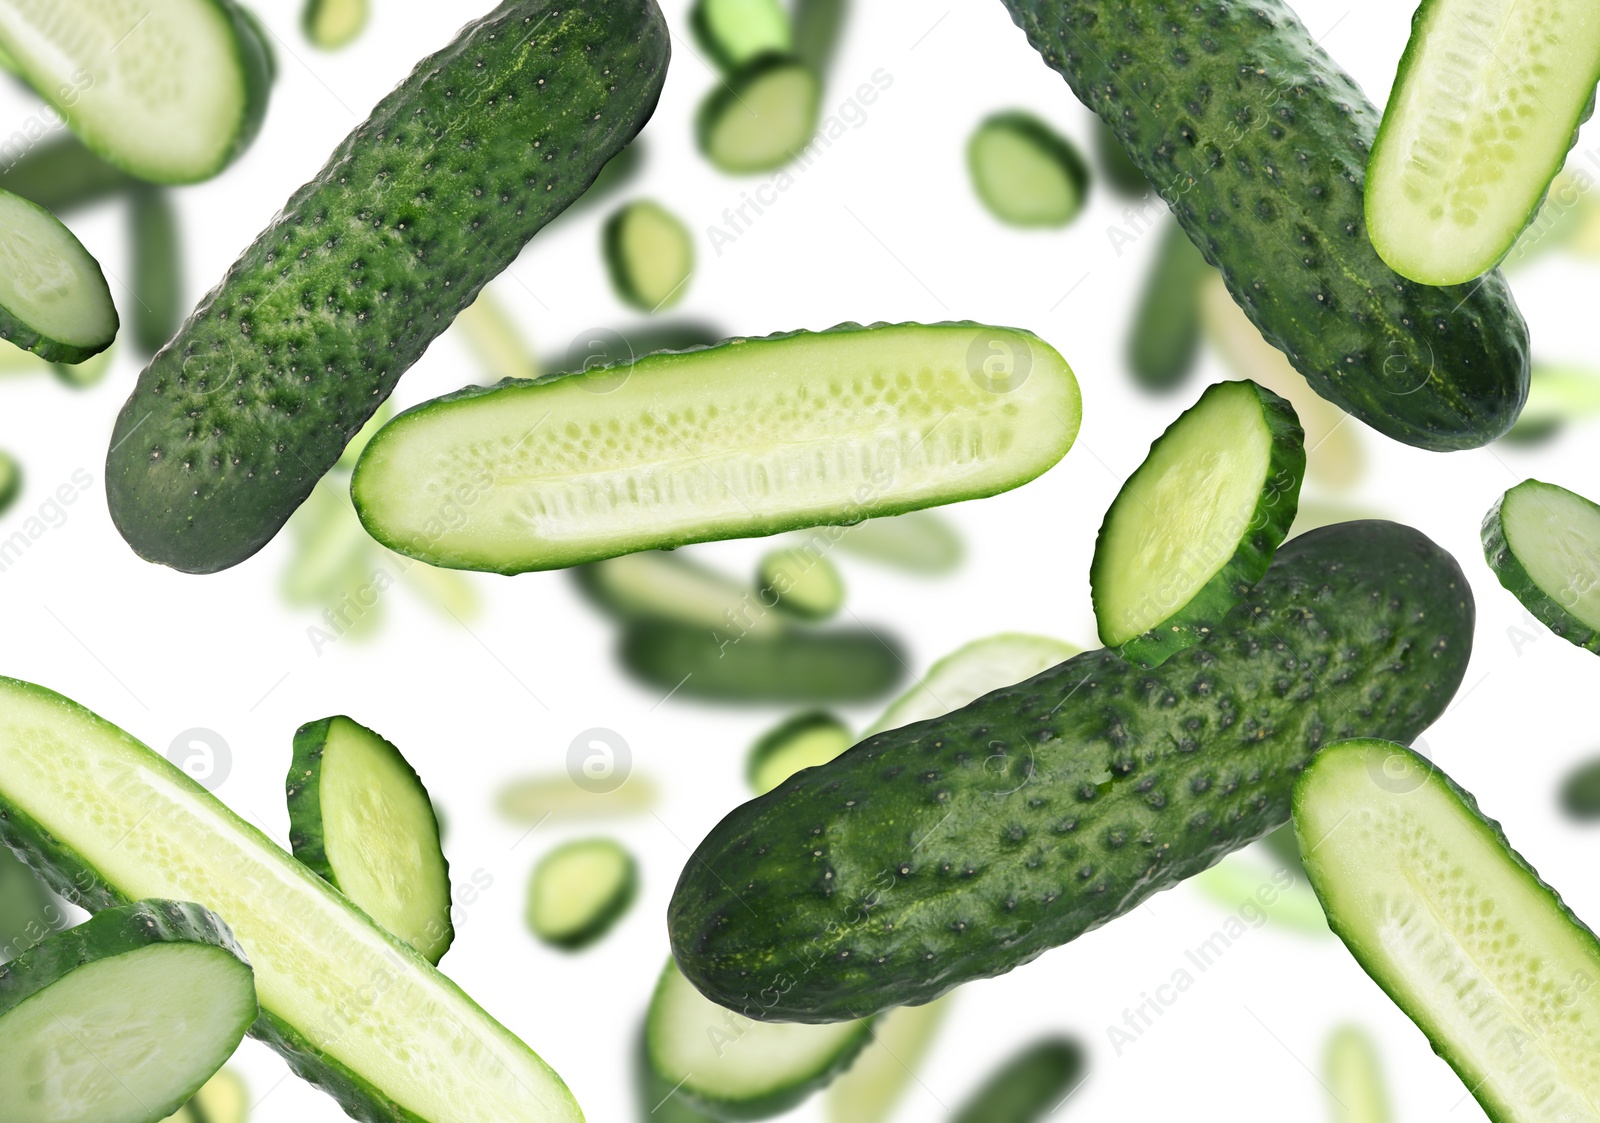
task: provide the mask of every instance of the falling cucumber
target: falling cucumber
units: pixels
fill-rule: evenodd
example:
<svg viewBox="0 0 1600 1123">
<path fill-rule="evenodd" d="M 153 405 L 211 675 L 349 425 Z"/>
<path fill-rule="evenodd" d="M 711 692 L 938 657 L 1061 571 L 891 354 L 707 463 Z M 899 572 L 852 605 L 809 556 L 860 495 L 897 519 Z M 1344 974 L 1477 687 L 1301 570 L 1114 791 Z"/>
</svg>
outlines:
<svg viewBox="0 0 1600 1123">
<path fill-rule="evenodd" d="M 33 147 L 20 159 L 0 173 L 0 187 L 34 202 L 59 216 L 84 207 L 121 197 L 148 184 L 112 164 L 69 133 Z"/>
<path fill-rule="evenodd" d="M 645 815 L 660 802 L 660 793 L 655 783 L 645 776 L 630 774 L 616 787 L 582 784 L 572 775 L 561 773 L 526 778 L 510 782 L 500 789 L 495 799 L 496 810 L 513 822 L 536 825 L 548 820 L 554 823 Z"/>
<path fill-rule="evenodd" d="M 1201 305 L 1205 283 L 1213 271 L 1181 227 L 1171 223 L 1161 240 L 1135 314 L 1128 344 L 1128 362 L 1138 385 L 1154 393 L 1170 390 L 1181 384 L 1196 366 L 1203 335 Z"/>
<path fill-rule="evenodd" d="M 1060 227 L 1069 224 L 1082 209 L 1089 185 L 1088 167 L 1074 145 L 1032 114 L 1009 110 L 986 118 L 969 139 L 967 151 L 968 170 L 979 198 L 994 217 L 1015 227 Z"/>
<path fill-rule="evenodd" d="M 353 43 L 365 29 L 369 19 L 369 0 L 308 0 L 302 14 L 302 28 L 313 45 L 323 50 L 336 51 Z"/>
<path fill-rule="evenodd" d="M 846 591 L 842 576 L 825 553 L 803 547 L 791 547 L 768 552 L 762 556 L 757 570 L 762 602 L 774 601 L 778 609 L 801 620 L 822 621 L 837 615 L 844 605 Z"/>
<path fill-rule="evenodd" d="M 887 708 L 880 718 L 862 732 L 863 739 L 884 731 L 943 716 L 995 690 L 1020 683 L 1082 653 L 1082 648 L 1053 638 L 1019 633 L 1005 633 L 971 642 L 933 664 L 925 677 Z"/>
<path fill-rule="evenodd" d="M 541 374 L 531 348 L 505 307 L 487 288 L 479 294 L 476 300 L 457 316 L 453 329 L 464 341 L 483 370 L 486 384 L 509 378 L 524 379 L 537 378 Z M 351 459 L 349 466 L 353 469 L 355 461 Z"/>
<path fill-rule="evenodd" d="M 1377 1045 L 1365 1031 L 1353 1025 L 1342 1025 L 1331 1034 L 1325 1048 L 1322 1069 L 1333 1123 L 1390 1123 L 1392 1118 Z"/>
<path fill-rule="evenodd" d="M 1039 1123 L 1054 1113 L 1085 1078 L 1089 1059 L 1082 1045 L 1073 1038 L 1051 1037 L 1034 1043 L 1012 1057 L 986 1080 L 953 1115 L 953 1123 Z"/>
<path fill-rule="evenodd" d="M 645 620 L 663 620 L 726 634 L 770 638 L 783 634 L 789 625 L 781 614 L 764 610 L 754 589 L 680 554 L 660 551 L 643 551 L 577 567 L 571 571 L 585 597 L 619 622 L 627 624 Z"/>
<path fill-rule="evenodd" d="M 923 577 L 945 576 L 957 570 L 965 559 L 965 545 L 959 532 L 948 519 L 933 511 L 917 511 L 905 515 L 873 518 L 850 527 L 838 538 L 838 548 L 846 553 Z"/>
<path fill-rule="evenodd" d="M 850 0 L 792 0 L 794 55 L 820 77 L 826 78 L 832 66 L 849 19 Z"/>
<path fill-rule="evenodd" d="M 1564 488 L 1535 480 L 1527 480 L 1506 492 L 1483 520 L 1481 535 L 1485 557 L 1498 579 L 1531 613 L 1564 640 L 1600 654 L 1600 505 Z"/>
<path fill-rule="evenodd" d="M 621 300 L 640 311 L 656 314 L 681 301 L 694 268 L 693 242 L 688 230 L 680 219 L 655 202 L 641 199 L 621 209 L 608 220 L 603 230 L 603 251 L 613 286 Z"/>
<path fill-rule="evenodd" d="M 525 916 L 529 929 L 542 941 L 567 951 L 579 951 L 601 940 L 622 918 L 637 896 L 639 881 L 637 864 L 631 853 L 610 838 L 579 839 L 561 845 L 543 857 L 535 867 L 529 884 Z"/>
<path fill-rule="evenodd" d="M 20 463 L 10 453 L 0 450 L 0 517 L 15 503 L 22 491 L 25 477 Z"/>
<path fill-rule="evenodd" d="M 758 796 L 772 790 L 800 770 L 827 763 L 854 744 L 856 740 L 849 727 L 833 714 L 823 711 L 811 711 L 789 718 L 763 735 L 749 750 L 746 767 L 746 778 Z"/>
<path fill-rule="evenodd" d="M 739 175 L 773 171 L 789 163 L 810 143 L 819 123 L 822 91 L 819 77 L 810 67 L 788 55 L 761 55 L 728 75 L 704 100 L 696 118 L 696 133 L 700 150 L 713 165 L 726 173 Z"/>
<path fill-rule="evenodd" d="M 101 267 L 72 233 L 50 211 L 16 194 L 0 190 L 0 337 L 51 362 L 78 364 L 107 349 L 116 337 L 119 320 Z"/>
<path fill-rule="evenodd" d="M 690 26 L 696 41 L 716 65 L 725 71 L 733 71 L 756 58 L 770 54 L 790 54 L 794 45 L 793 27 L 781 0 L 696 0 L 690 12 Z"/>
<path fill-rule="evenodd" d="M 178 217 L 169 193 L 161 188 L 148 187 L 132 191 L 130 222 L 133 269 L 132 289 L 134 298 L 131 318 L 134 344 L 147 354 L 155 353 L 178 331 L 187 309 L 184 300 L 182 246 Z"/>
</svg>

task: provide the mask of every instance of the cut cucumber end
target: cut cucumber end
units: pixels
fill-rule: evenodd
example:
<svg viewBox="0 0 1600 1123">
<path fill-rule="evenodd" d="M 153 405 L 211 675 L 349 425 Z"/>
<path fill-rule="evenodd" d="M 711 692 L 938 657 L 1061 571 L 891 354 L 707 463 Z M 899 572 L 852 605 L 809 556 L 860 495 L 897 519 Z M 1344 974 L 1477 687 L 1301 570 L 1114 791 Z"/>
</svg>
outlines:
<svg viewBox="0 0 1600 1123">
<path fill-rule="evenodd" d="M 625 302 L 643 312 L 654 313 L 670 307 L 682 300 L 694 268 L 694 252 L 692 238 L 681 220 L 658 204 L 647 200 L 633 203 L 617 212 L 606 224 L 603 234 L 604 251 L 614 289 Z"/>
<path fill-rule="evenodd" d="M 794 37 L 789 16 L 780 0 L 697 0 L 691 12 L 691 28 L 697 41 L 719 67 L 733 71 L 764 54 L 789 54 L 794 49 Z"/>
<path fill-rule="evenodd" d="M 698 114 L 697 135 L 701 150 L 717 169 L 733 174 L 752 174 L 779 169 L 795 158 L 810 144 L 820 119 L 821 84 L 815 73 L 802 63 L 783 55 L 763 55 L 739 69 L 709 96 Z"/>
<path fill-rule="evenodd" d="M 603 938 L 625 914 L 638 893 L 638 867 L 632 855 L 615 840 L 601 838 L 572 841 L 551 851 L 535 866 L 529 886 L 526 917 L 529 928 L 541 941 L 572 952 L 588 947 Z"/>
<path fill-rule="evenodd" d="M 845 601 L 845 588 L 842 576 L 827 556 L 814 548 L 794 547 L 769 552 L 760 560 L 758 578 L 763 603 L 773 599 L 779 609 L 803 620 L 818 621 L 829 619 L 839 612 Z"/>
<path fill-rule="evenodd" d="M 1562 487 L 1530 479 L 1509 490 L 1486 516 L 1481 530 L 1485 557 L 1498 579 L 1538 619 L 1570 643 L 1600 653 L 1600 506 Z"/>
<path fill-rule="evenodd" d="M 1014 111 L 990 116 L 974 133 L 967 148 L 968 166 L 977 194 L 992 214 L 1002 222 L 1019 227 L 1061 227 L 1071 222 L 1082 208 L 1089 185 L 1088 166 L 1071 142 L 1031 114 Z"/>
<path fill-rule="evenodd" d="M 855 738 L 847 725 L 830 713 L 817 711 L 798 715 L 785 721 L 761 737 L 750 749 L 746 772 L 751 788 L 759 795 L 769 792 L 803 769 L 828 763 L 853 745 Z"/>
<path fill-rule="evenodd" d="M 49 211 L 18 195 L 0 189 L 0 336 L 51 362 L 78 363 L 108 348 L 117 334 L 119 319 L 101 268 L 73 234 Z"/>
</svg>

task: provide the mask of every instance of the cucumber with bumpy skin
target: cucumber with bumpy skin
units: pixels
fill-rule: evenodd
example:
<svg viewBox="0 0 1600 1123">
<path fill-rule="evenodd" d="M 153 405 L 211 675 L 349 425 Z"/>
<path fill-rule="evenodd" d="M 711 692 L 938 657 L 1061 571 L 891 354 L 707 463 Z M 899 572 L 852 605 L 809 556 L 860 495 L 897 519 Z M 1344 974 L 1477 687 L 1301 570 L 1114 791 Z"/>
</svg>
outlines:
<svg viewBox="0 0 1600 1123">
<path fill-rule="evenodd" d="M 970 138 L 967 150 L 968 169 L 978 196 L 990 213 L 1005 224 L 1020 227 L 1060 227 L 1069 224 L 1083 207 L 1089 184 L 1088 167 L 1072 143 L 1030 113 L 1010 110 L 985 119 Z"/>
<path fill-rule="evenodd" d="M 1081 1044 L 1070 1038 L 1048 1038 L 1028 1047 L 1010 1059 L 986 1080 L 955 1115 L 953 1123 L 1037 1123 L 1053 1113 L 1083 1080 L 1087 1067 L 1087 1057 Z"/>
<path fill-rule="evenodd" d="M 1087 653 L 946 716 L 872 736 L 829 764 L 808 770 L 730 813 L 702 842 L 680 877 L 667 915 L 674 952 L 686 975 L 712 999 L 735 1008 L 761 994 L 764 1018 L 830 1022 L 936 997 L 961 983 L 1000 974 L 1113 919 L 1286 821 L 1294 778 L 1323 743 L 1360 733 L 1411 740 L 1441 715 L 1462 679 L 1471 650 L 1474 616 L 1470 586 L 1453 558 L 1419 532 L 1387 522 L 1326 527 L 1285 544 L 1265 578 L 1206 640 L 1152 671 L 1138 670 L 1110 649 Z"/>
<path fill-rule="evenodd" d="M 48 210 L 20 196 L 0 189 L 0 337 L 51 362 L 78 364 L 107 349 L 116 337 L 119 321 L 102 269 L 73 234 Z"/>
<path fill-rule="evenodd" d="M 638 866 L 630 853 L 611 838 L 579 839 L 562 845 L 543 857 L 535 867 L 529 885 L 526 914 L 529 929 L 541 940 L 567 951 L 578 951 L 602 939 L 628 910 L 638 893 Z"/>
<path fill-rule="evenodd" d="M 845 588 L 842 577 L 826 555 L 803 547 L 796 547 L 770 551 L 761 558 L 758 569 L 758 579 L 764 602 L 770 595 L 779 609 L 803 620 L 817 621 L 829 619 L 841 611 L 845 598 Z"/>
<path fill-rule="evenodd" d="M 1353 1025 L 1340 1026 L 1331 1036 L 1324 1051 L 1323 1069 L 1333 1123 L 1390 1123 L 1391 1117 L 1377 1045 L 1365 1032 Z"/>
<path fill-rule="evenodd" d="M 800 770 L 829 762 L 856 742 L 848 726 L 830 712 L 815 711 L 800 714 L 786 720 L 765 734 L 752 747 L 747 758 L 746 775 L 752 789 L 759 795 L 770 791 Z"/>
<path fill-rule="evenodd" d="M 298 191 L 146 370 L 118 418 L 107 462 L 107 492 L 113 519 L 136 553 L 190 573 L 218 571 L 243 561 L 271 539 L 426 348 L 548 221 L 584 192 L 600 168 L 635 135 L 655 109 L 670 46 L 655 0 L 618 0 L 602 9 L 550 0 L 507 0 L 418 67 L 340 146 L 320 174 Z"/>
<path fill-rule="evenodd" d="M 716 65 L 726 71 L 733 71 L 763 54 L 789 54 L 795 44 L 791 22 L 780 0 L 696 0 L 690 14 L 691 29 L 697 41 Z"/>
<path fill-rule="evenodd" d="M 1016 633 L 1005 633 L 970 642 L 932 665 L 925 677 L 887 708 L 880 718 L 862 733 L 863 739 L 888 729 L 897 728 L 944 715 L 962 707 L 995 690 L 1020 683 L 1083 652 L 1080 647 L 1053 638 Z"/>
<path fill-rule="evenodd" d="M 759 56 L 732 73 L 703 101 L 696 118 L 696 135 L 701 151 L 717 169 L 732 174 L 751 174 L 776 170 L 787 164 L 809 144 L 817 129 L 820 116 L 822 89 L 819 77 L 809 66 L 787 55 L 771 54 Z"/>
<path fill-rule="evenodd" d="M 1329 745 L 1313 760 L 1294 786 L 1294 822 L 1311 880 L 1333 928 L 1362 968 L 1417 1025 L 1495 1123 L 1600 1119 L 1600 989 L 1600 941 L 1510 845 L 1498 824 L 1483 815 L 1475 799 L 1426 759 L 1397 743 L 1365 738 Z"/>
<path fill-rule="evenodd" d="M 374 438 L 357 464 L 351 492 L 368 533 L 392 550 L 439 566 L 507 573 L 564 567 L 632 552 L 727 538 L 757 536 L 994 495 L 1027 483 L 1062 459 L 1076 437 L 1082 406 L 1073 372 L 1049 344 L 1026 331 L 960 324 L 842 325 L 830 330 L 731 340 L 716 347 L 650 355 L 623 364 L 545 379 L 465 389 L 403 412 Z"/>
<path fill-rule="evenodd" d="M 694 268 L 694 251 L 691 236 L 680 219 L 653 201 L 641 200 L 622 208 L 608 220 L 603 231 L 604 254 L 613 286 L 623 301 L 641 311 L 655 313 L 670 307 L 681 300 Z"/>
<path fill-rule="evenodd" d="M 1506 492 L 1483 520 L 1481 535 L 1485 557 L 1501 584 L 1556 635 L 1592 652 L 1600 653 L 1600 505 L 1557 485 L 1529 479 Z"/>
<path fill-rule="evenodd" d="M 184 1104 L 228 1059 L 258 1016 L 255 980 L 249 961 L 225 923 L 198 904 L 145 899 L 109 910 L 32 948 L 0 969 L 0 1117 L 11 1123 L 156 1123 Z"/>
<path fill-rule="evenodd" d="M 1480 447 L 1509 430 L 1527 394 L 1528 333 L 1503 277 L 1493 273 L 1474 286 L 1438 288 L 1407 281 L 1385 265 L 1366 237 L 1363 191 L 1366 159 L 1379 117 L 1351 78 L 1328 57 L 1282 0 L 1198 0 L 1185 4 L 1118 0 L 1004 0 L 1037 51 L 1112 128 L 1266 340 L 1284 352 L 1317 393 L 1396 440 L 1435 451 Z"/>
<path fill-rule="evenodd" d="M 154 354 L 179 330 L 184 315 L 182 246 L 177 214 L 169 194 L 164 189 L 148 187 L 135 190 L 131 196 L 131 216 L 134 308 L 132 318 L 134 343 L 147 354 Z"/>
</svg>

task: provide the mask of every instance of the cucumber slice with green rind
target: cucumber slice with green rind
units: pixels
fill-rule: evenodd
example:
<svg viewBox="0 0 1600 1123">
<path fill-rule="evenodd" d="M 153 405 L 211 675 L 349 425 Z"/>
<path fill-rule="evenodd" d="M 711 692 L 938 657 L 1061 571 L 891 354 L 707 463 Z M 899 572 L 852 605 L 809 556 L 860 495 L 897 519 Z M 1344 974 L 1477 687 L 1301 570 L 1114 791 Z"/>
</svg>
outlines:
<svg viewBox="0 0 1600 1123">
<path fill-rule="evenodd" d="M 1090 578 L 1101 641 L 1142 666 L 1151 667 L 1207 636 L 1263 576 L 1294 521 L 1305 465 L 1304 435 L 1292 406 L 1277 395 L 1247 380 L 1215 384 L 1153 443 L 1144 464 L 1126 482 L 1108 511 L 1098 537 Z"/>
<path fill-rule="evenodd" d="M 730 174 L 754 174 L 784 167 L 809 145 L 816 132 L 821 112 L 821 83 L 815 72 L 799 61 L 784 55 L 763 55 L 732 73 L 703 102 L 696 118 L 696 133 L 700 150 L 715 167 Z"/>
<path fill-rule="evenodd" d="M 62 1123 L 67 1120 L 100 1123 L 154 1123 L 181 1107 L 230 1057 L 258 1015 L 255 979 L 245 954 L 224 922 L 197 904 L 159 900 L 144 900 L 108 910 L 24 953 L 0 970 L 0 1115 L 9 1123 Z"/>
<path fill-rule="evenodd" d="M 1592 652 L 1600 653 L 1600 505 L 1558 486 L 1529 479 L 1506 492 L 1484 519 L 1481 534 L 1485 557 L 1501 584 L 1556 635 Z"/>
<path fill-rule="evenodd" d="M 620 622 L 631 623 L 643 620 L 665 620 L 731 635 L 737 634 L 764 638 L 782 635 L 789 625 L 781 614 L 767 610 L 758 599 L 757 591 L 691 559 L 678 554 L 652 550 L 629 554 L 572 568 L 571 572 L 586 598 Z"/>
<path fill-rule="evenodd" d="M 735 70 L 758 57 L 769 54 L 789 54 L 793 47 L 794 38 L 790 20 L 780 0 L 697 0 L 690 12 L 690 25 L 696 41 L 719 67 L 726 71 Z"/>
<path fill-rule="evenodd" d="M 779 609 L 803 620 L 820 621 L 834 617 L 844 605 L 846 591 L 842 576 L 826 555 L 806 547 L 793 547 L 768 552 L 760 560 L 758 574 L 762 603 L 774 601 Z"/>
<path fill-rule="evenodd" d="M 1499 0 L 1423 0 L 1415 15 L 1411 35 L 1367 165 L 1365 213 L 1371 243 L 1389 266 L 1409 279 L 1434 286 L 1469 282 L 1500 263 L 1535 216 L 1593 107 L 1596 85 L 1600 80 L 1600 22 L 1588 0 L 1553 0 L 1534 6 Z"/>
<path fill-rule="evenodd" d="M 1087 1069 L 1087 1056 L 1081 1044 L 1074 1039 L 1061 1037 L 1045 1039 L 1021 1051 L 996 1070 L 954 1115 L 952 1123 L 1035 1123 L 1051 1115 L 1083 1080 Z"/>
<path fill-rule="evenodd" d="M 1600 942 L 1512 847 L 1497 824 L 1483 816 L 1475 799 L 1424 758 L 1397 743 L 1354 739 L 1329 745 L 1313 759 L 1294 787 L 1294 821 L 1309 875 L 1331 924 L 1361 967 L 1419 1027 L 1495 1123 L 1600 1119 L 1600 987 Z"/>
<path fill-rule="evenodd" d="M 1083 652 L 1079 647 L 1053 638 L 1016 633 L 1005 633 L 970 642 L 933 664 L 926 676 L 897 700 L 863 733 L 861 740 L 890 729 L 943 716 L 995 690 L 1020 683 Z"/>
<path fill-rule="evenodd" d="M 134 343 L 147 354 L 155 353 L 178 331 L 185 314 L 182 247 L 178 216 L 169 193 L 161 188 L 145 187 L 132 192 L 130 222 L 132 248 L 134 301 L 131 325 Z"/>
<path fill-rule="evenodd" d="M 431 800 L 416 772 L 391 742 L 347 717 L 336 716 L 303 725 L 296 733 L 286 788 L 290 821 L 290 841 L 295 857 L 431 963 L 437 964 L 454 939 L 449 873 Z"/>
<path fill-rule="evenodd" d="M 1389 1123 L 1392 1117 L 1384 1084 L 1378 1047 L 1369 1035 L 1354 1025 L 1344 1025 L 1335 1030 L 1325 1048 L 1323 1064 L 1323 1081 L 1329 1093 L 1329 1107 L 1334 1123 Z"/>
<path fill-rule="evenodd" d="M 758 796 L 774 789 L 790 777 L 803 769 L 827 763 L 854 744 L 856 739 L 849 727 L 831 713 L 817 711 L 795 715 L 761 736 L 751 748 L 747 757 L 746 778 Z"/>
<path fill-rule="evenodd" d="M 0 449 L 0 515 L 4 515 L 21 494 L 25 477 L 20 463 L 9 453 Z"/>
<path fill-rule="evenodd" d="M 637 864 L 631 854 L 616 841 L 606 838 L 572 840 L 546 854 L 534 868 L 528 890 L 526 921 L 533 934 L 548 944 L 570 951 L 581 950 L 602 939 L 628 910 L 637 895 L 639 881 Z"/>
<path fill-rule="evenodd" d="M 79 363 L 110 347 L 120 323 L 101 267 L 66 226 L 46 209 L 16 194 L 0 190 L 0 337 L 51 362 Z"/>
<path fill-rule="evenodd" d="M 758 1021 L 742 1013 L 716 1005 L 697 992 L 670 960 L 654 992 L 646 1025 L 648 1059 L 658 1076 L 696 1106 L 724 1120 L 757 1120 L 775 1116 L 794 1107 L 843 1071 L 871 1039 L 872 1019 L 829 1026 L 816 1026 Z"/>
<path fill-rule="evenodd" d="M 318 48 L 331 51 L 340 49 L 354 42 L 366 28 L 369 18 L 369 0 L 307 0 L 302 16 L 302 27 L 308 39 Z"/>
<path fill-rule="evenodd" d="M 1019 227 L 1058 227 L 1068 225 L 1082 209 L 1089 186 L 1089 168 L 1073 144 L 1037 117 L 1019 110 L 995 114 L 982 122 L 969 140 L 967 151 L 968 168 L 977 194 L 991 214 L 1002 222 Z"/>
<path fill-rule="evenodd" d="M 647 1034 L 642 1025 L 636 1037 L 633 1060 L 635 1086 L 638 1108 L 636 1118 L 652 1123 L 719 1123 L 716 1117 L 705 1112 L 677 1093 L 677 1088 L 657 1075 L 649 1060 Z"/>
<path fill-rule="evenodd" d="M 655 313 L 671 307 L 682 299 L 694 269 L 694 246 L 688 230 L 679 218 L 652 200 L 639 200 L 621 209 L 606 222 L 603 231 L 604 254 L 613 286 L 622 300 L 641 311 Z"/>
<path fill-rule="evenodd" d="M 356 467 L 351 492 L 368 533 L 394 551 L 440 566 L 510 573 L 563 567 L 642 550 L 833 524 L 997 494 L 1030 481 L 1059 461 L 1076 438 L 1082 404 L 1073 372 L 1048 343 L 1025 331 L 959 323 L 859 326 L 727 341 L 713 348 L 663 353 L 567 376 L 465 389 L 402 413 L 373 439 Z"/>
</svg>

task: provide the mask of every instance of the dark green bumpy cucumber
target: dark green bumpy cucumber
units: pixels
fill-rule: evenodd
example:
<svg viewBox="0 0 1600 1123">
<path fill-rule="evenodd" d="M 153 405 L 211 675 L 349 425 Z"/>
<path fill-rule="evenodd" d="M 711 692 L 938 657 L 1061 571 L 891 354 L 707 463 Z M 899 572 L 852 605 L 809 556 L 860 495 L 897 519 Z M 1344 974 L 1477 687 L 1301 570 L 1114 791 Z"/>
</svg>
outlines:
<svg viewBox="0 0 1600 1123">
<path fill-rule="evenodd" d="M 1376 520 L 1326 527 L 1286 543 L 1260 585 L 1203 642 L 1150 671 L 1139 670 L 1108 649 L 1087 653 L 947 715 L 881 733 L 733 811 L 705 839 L 685 867 L 668 912 L 673 951 L 686 976 L 711 999 L 752 1017 L 817 1023 L 863 1017 L 895 1005 L 929 1001 L 961 983 L 1003 973 L 1114 918 L 1287 821 L 1294 780 L 1321 745 L 1358 733 L 1409 742 L 1439 717 L 1461 682 L 1471 650 L 1474 616 L 1471 590 L 1454 558 L 1414 529 Z"/>
<path fill-rule="evenodd" d="M 1220 268 L 1233 296 L 1268 341 L 1285 353 L 1318 393 L 1391 438 L 1426 449 L 1444 451 L 1482 446 L 1510 429 L 1528 393 L 1528 332 L 1502 276 L 1493 272 L 1472 286 L 1430 287 L 1407 281 L 1384 264 L 1368 239 L 1364 215 L 1365 164 L 1381 118 L 1356 85 L 1320 48 L 1280 0 L 1004 0 L 1013 17 L 1048 64 L 1063 75 L 1081 100 L 1106 121 L 1210 262 Z"/>
<path fill-rule="evenodd" d="M 145 558 L 191 572 L 212 572 L 239 563 L 270 540 L 425 349 L 547 222 L 583 193 L 603 166 L 634 137 L 653 111 L 665 77 L 670 39 L 655 0 L 616 0 L 601 8 L 552 0 L 508 0 L 415 70 L 339 147 L 321 173 L 297 193 L 145 371 L 118 419 L 108 460 L 107 487 L 112 517 L 129 544 Z"/>
</svg>

